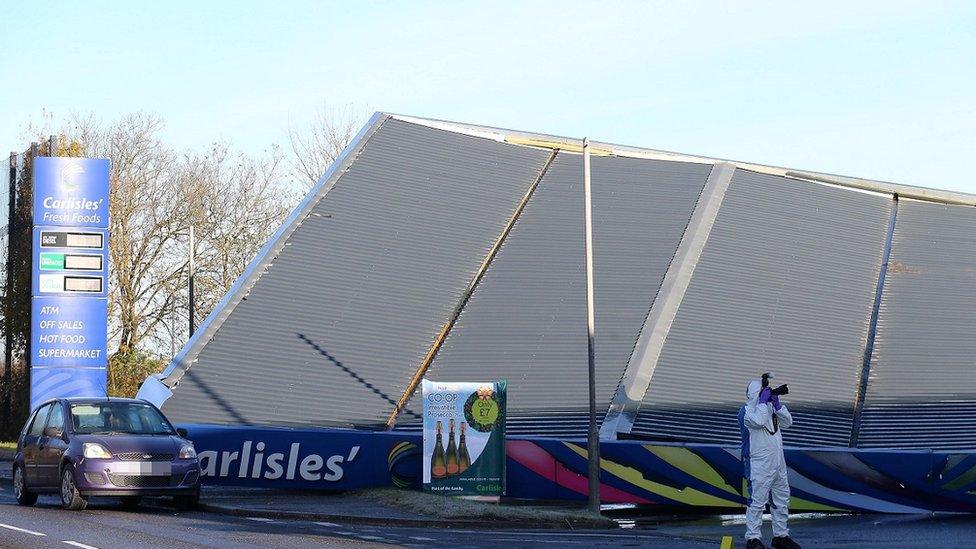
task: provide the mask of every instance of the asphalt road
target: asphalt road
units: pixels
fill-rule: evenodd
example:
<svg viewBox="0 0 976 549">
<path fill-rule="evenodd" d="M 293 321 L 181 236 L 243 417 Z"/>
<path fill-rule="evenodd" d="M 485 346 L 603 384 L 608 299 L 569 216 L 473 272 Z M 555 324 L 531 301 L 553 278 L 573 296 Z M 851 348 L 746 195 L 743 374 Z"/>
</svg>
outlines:
<svg viewBox="0 0 976 549">
<path fill-rule="evenodd" d="M 503 544 L 510 547 L 670 547 L 683 548 L 716 547 L 717 543 L 700 539 L 634 530 L 598 531 L 476 531 L 457 529 L 381 527 L 294 520 L 274 520 L 226 516 L 200 512 L 179 513 L 157 506 L 143 507 L 134 511 L 124 511 L 113 499 L 92 500 L 93 505 L 84 511 L 72 512 L 62 510 L 56 497 L 42 496 L 35 507 L 19 507 L 13 499 L 9 480 L 0 480 L 0 548 L 120 548 L 147 549 L 197 547 L 229 548 L 238 547 L 421 547 L 440 546 L 482 548 L 488 545 Z"/>
<path fill-rule="evenodd" d="M 847 549 L 878 548 L 945 548 L 976 547 L 976 517 L 969 515 L 899 515 L 867 514 L 863 515 L 802 513 L 790 516 L 789 526 L 792 536 L 804 547 Z M 653 528 L 658 533 L 678 539 L 718 540 L 723 536 L 733 536 L 737 548 L 744 546 L 742 539 L 745 529 L 743 515 L 713 516 L 698 517 L 666 517 L 637 519 L 635 528 Z M 763 528 L 766 544 L 771 542 L 771 525 L 767 514 Z M 716 547 L 715 542 L 705 546 Z"/>
<path fill-rule="evenodd" d="M 76 513 L 62 510 L 56 497 L 43 496 L 35 507 L 18 507 L 13 498 L 9 479 L 0 476 L 0 548 L 70 547 L 108 549 L 112 548 L 255 547 L 423 547 L 482 548 L 486 546 L 610 548 L 614 547 L 717 548 L 722 536 L 732 535 L 737 547 L 742 547 L 743 516 L 665 517 L 638 519 L 626 529 L 608 531 L 520 530 L 484 530 L 374 526 L 295 520 L 272 520 L 256 517 L 239 517 L 200 512 L 179 513 L 154 501 L 135 511 L 122 510 L 113 498 L 93 499 L 90 508 Z M 806 547 L 842 548 L 883 547 L 976 547 L 976 516 L 798 515 L 790 518 L 793 535 Z M 768 519 L 764 528 L 769 542 Z"/>
</svg>

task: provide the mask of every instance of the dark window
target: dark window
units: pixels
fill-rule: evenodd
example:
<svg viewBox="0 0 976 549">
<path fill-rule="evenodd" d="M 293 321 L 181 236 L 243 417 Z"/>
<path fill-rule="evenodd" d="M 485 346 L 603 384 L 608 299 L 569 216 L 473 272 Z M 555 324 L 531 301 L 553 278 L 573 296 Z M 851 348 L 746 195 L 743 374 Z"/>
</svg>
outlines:
<svg viewBox="0 0 976 549">
<path fill-rule="evenodd" d="M 28 435 L 38 436 L 42 435 L 49 413 L 51 409 L 52 405 L 48 404 L 39 409 L 35 416 Z"/>
<path fill-rule="evenodd" d="M 65 426 L 63 406 L 59 403 L 54 403 L 47 424 L 48 427 L 54 427 L 59 430 L 64 431 Z"/>
<path fill-rule="evenodd" d="M 154 434 L 175 434 L 175 430 L 158 410 L 152 406 L 144 403 L 134 402 L 97 402 L 99 403 L 72 404 L 70 411 L 73 431 L 80 434 L 107 433 Z"/>
</svg>

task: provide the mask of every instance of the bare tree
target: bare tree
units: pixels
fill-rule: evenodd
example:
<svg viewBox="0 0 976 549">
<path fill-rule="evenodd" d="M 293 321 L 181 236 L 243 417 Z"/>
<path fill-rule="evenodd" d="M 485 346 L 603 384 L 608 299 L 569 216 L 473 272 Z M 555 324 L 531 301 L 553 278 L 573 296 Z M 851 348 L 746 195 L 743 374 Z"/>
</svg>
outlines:
<svg viewBox="0 0 976 549">
<path fill-rule="evenodd" d="M 363 123 L 365 116 L 349 105 L 340 109 L 322 108 L 309 123 L 298 128 L 293 127 L 289 129 L 289 139 L 292 156 L 291 163 L 291 174 L 295 180 L 305 185 L 305 189 L 309 188 L 317 182 L 355 135 Z"/>
<path fill-rule="evenodd" d="M 188 180 L 186 187 L 191 193 L 187 200 L 198 239 L 196 250 L 196 266 L 197 310 L 202 317 L 208 314 L 229 289 L 299 199 L 301 195 L 286 186 L 283 177 L 283 158 L 278 148 L 274 147 L 264 155 L 254 156 L 231 152 L 227 144 L 215 144 L 206 155 L 186 155 L 185 163 Z"/>
<path fill-rule="evenodd" d="M 136 350 L 145 339 L 154 339 L 171 306 L 172 295 L 166 289 L 175 286 L 184 275 L 187 266 L 186 255 L 179 253 L 179 240 L 188 225 L 189 213 L 185 200 L 186 190 L 176 166 L 176 154 L 158 138 L 164 124 L 158 116 L 136 114 L 125 117 L 102 134 L 103 154 L 111 160 L 112 169 L 110 185 L 110 261 L 113 285 L 112 316 L 117 323 L 118 353 L 124 355 Z"/>
</svg>

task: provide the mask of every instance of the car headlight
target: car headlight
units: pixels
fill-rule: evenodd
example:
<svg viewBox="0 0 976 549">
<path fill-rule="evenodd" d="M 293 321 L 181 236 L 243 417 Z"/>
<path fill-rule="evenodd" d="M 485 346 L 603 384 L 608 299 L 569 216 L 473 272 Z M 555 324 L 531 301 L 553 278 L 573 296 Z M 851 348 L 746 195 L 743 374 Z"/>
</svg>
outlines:
<svg viewBox="0 0 976 549">
<path fill-rule="evenodd" d="M 187 444 L 182 446 L 178 455 L 179 459 L 197 459 L 197 454 L 192 444 Z"/>
<path fill-rule="evenodd" d="M 103 445 L 96 443 L 83 443 L 83 454 L 85 458 L 108 459 L 112 458 L 111 454 Z"/>
</svg>

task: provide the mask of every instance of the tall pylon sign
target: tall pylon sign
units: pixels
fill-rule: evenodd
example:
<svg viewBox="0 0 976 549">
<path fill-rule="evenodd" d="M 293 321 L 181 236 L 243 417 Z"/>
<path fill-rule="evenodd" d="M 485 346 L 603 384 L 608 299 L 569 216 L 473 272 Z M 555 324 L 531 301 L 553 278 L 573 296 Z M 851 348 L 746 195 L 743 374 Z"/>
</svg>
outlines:
<svg viewBox="0 0 976 549">
<path fill-rule="evenodd" d="M 78 396 L 105 396 L 107 387 L 107 313 L 109 160 L 60 157 L 36 157 L 33 172 L 34 181 L 32 266 L 31 363 L 31 408 L 51 398 Z"/>
</svg>

